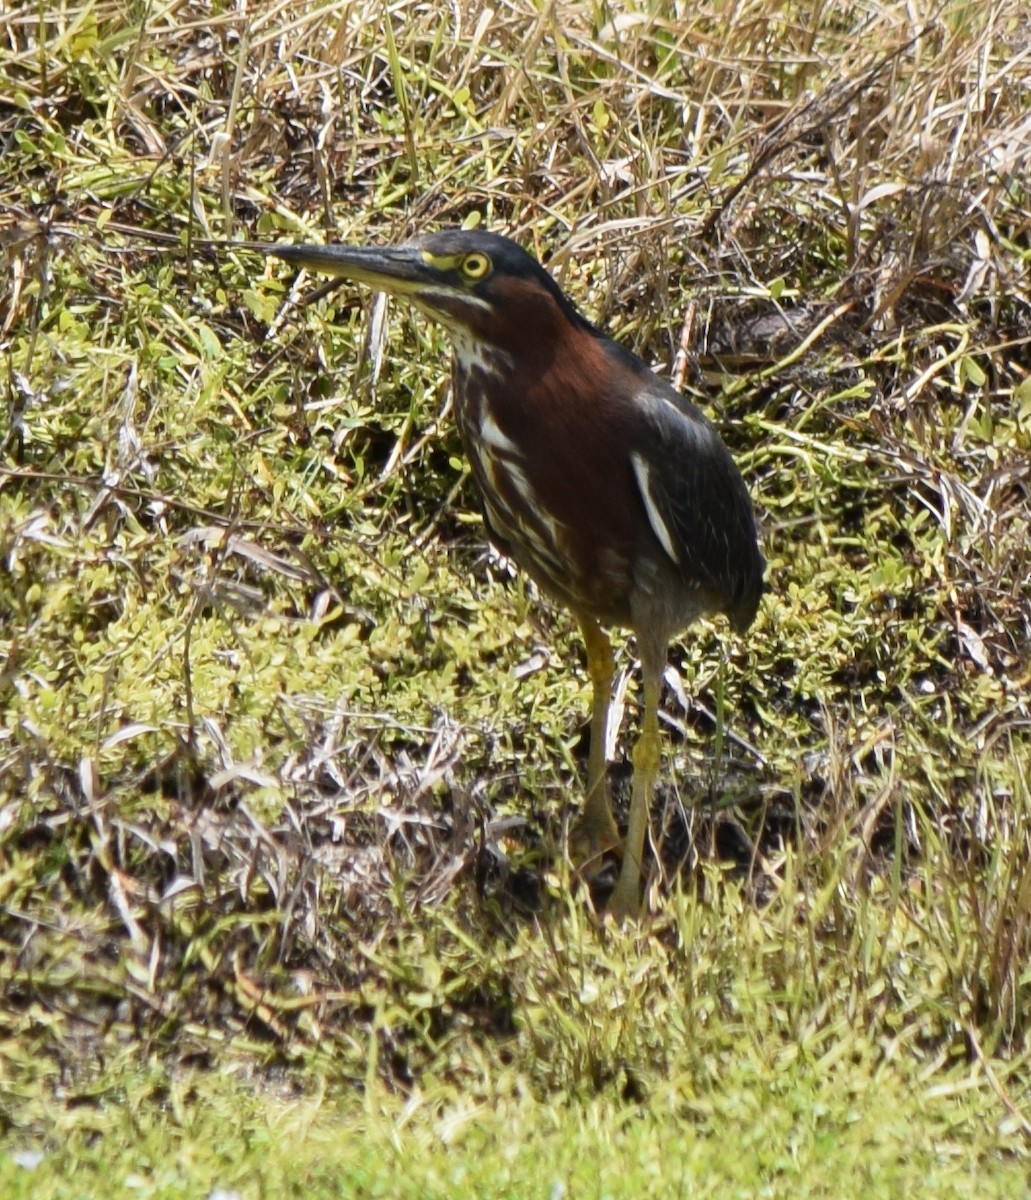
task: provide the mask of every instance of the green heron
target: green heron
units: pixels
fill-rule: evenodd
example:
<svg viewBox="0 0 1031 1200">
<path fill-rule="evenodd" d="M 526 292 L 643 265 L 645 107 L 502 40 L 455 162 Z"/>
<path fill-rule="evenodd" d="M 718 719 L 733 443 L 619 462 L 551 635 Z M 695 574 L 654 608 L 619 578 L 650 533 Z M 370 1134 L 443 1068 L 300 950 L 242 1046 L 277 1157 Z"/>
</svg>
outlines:
<svg viewBox="0 0 1031 1200">
<path fill-rule="evenodd" d="M 753 510 L 744 482 L 715 428 L 697 407 L 582 317 L 548 272 L 514 241 L 484 231 L 447 230 L 395 246 L 277 245 L 263 248 L 297 267 L 356 282 L 402 298 L 444 326 L 453 344 L 453 403 L 461 438 L 480 491 L 490 537 L 548 594 L 572 609 L 582 629 L 593 690 L 586 805 L 574 837 L 593 857 L 619 844 L 606 777 L 605 739 L 615 664 L 605 625 L 627 626 L 635 635 L 642 673 L 643 717 L 633 756 L 634 780 L 620 873 L 607 907 L 618 917 L 639 912 L 641 864 L 661 749 L 658 710 L 670 639 L 699 616 L 723 612 L 739 632 L 752 623 L 760 600 L 764 568 Z"/>
</svg>

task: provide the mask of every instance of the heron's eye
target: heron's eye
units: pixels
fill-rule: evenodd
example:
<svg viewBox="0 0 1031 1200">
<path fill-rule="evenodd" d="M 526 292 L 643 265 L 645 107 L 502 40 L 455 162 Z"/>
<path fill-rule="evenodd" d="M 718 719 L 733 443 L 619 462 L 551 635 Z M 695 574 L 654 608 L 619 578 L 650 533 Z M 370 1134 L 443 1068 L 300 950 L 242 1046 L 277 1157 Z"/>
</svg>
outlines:
<svg viewBox="0 0 1031 1200">
<path fill-rule="evenodd" d="M 467 279 L 475 281 L 484 277 L 491 268 L 490 260 L 486 255 L 478 252 L 473 252 L 466 255 L 461 264 L 462 273 Z"/>
</svg>

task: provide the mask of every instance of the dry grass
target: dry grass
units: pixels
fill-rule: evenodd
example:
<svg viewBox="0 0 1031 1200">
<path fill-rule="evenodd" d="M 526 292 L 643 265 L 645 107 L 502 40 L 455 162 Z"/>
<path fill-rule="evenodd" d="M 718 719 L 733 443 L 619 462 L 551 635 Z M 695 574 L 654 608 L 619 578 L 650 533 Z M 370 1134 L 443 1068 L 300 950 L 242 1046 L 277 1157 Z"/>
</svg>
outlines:
<svg viewBox="0 0 1031 1200">
<path fill-rule="evenodd" d="M 0 880 L 4 1043 L 14 1076 L 41 1052 L 62 1071 L 110 1036 L 193 1061 L 219 1058 L 226 1042 L 266 1059 L 330 1045 L 344 1073 L 408 1088 L 430 1067 L 463 1078 L 451 1054 L 484 1064 L 516 1035 L 540 1089 L 602 1086 L 617 1072 L 607 1037 L 658 1072 L 668 1048 L 638 1045 L 628 1024 L 573 1040 L 550 996 L 575 994 L 553 898 L 564 819 L 576 808 L 577 728 L 584 698 L 568 624 L 488 555 L 448 412 L 440 334 L 398 313 L 376 324 L 349 293 L 302 311 L 288 283 L 221 239 L 310 236 L 362 241 L 476 219 L 541 254 L 585 311 L 692 391 L 719 418 L 765 516 L 770 594 L 749 640 L 729 647 L 725 697 L 718 691 L 718 634 L 704 629 L 675 656 L 691 705 L 666 697 L 673 733 L 654 893 L 661 906 L 682 879 L 721 911 L 723 885 L 697 866 L 723 860 L 752 881 L 785 945 L 774 967 L 812 1020 L 851 986 L 850 1019 L 871 1029 L 885 1022 L 913 1053 L 1020 1053 L 1028 1031 L 1031 568 L 1030 19 L 1023 3 L 782 7 L 745 2 L 620 10 L 582 5 L 264 4 L 212 13 L 209 6 L 66 5 L 11 14 L 0 53 L 3 237 L 8 267 L 0 315 L 7 415 L 1 463 Z M 655 948 L 681 946 L 693 919 L 733 950 L 736 936 L 681 913 L 657 923 Z M 729 725 L 723 758 L 713 761 L 714 713 L 724 698 Z M 555 949 L 529 935 L 531 918 L 549 928 Z M 778 1029 L 789 1038 L 806 1025 L 797 1011 Z"/>
</svg>

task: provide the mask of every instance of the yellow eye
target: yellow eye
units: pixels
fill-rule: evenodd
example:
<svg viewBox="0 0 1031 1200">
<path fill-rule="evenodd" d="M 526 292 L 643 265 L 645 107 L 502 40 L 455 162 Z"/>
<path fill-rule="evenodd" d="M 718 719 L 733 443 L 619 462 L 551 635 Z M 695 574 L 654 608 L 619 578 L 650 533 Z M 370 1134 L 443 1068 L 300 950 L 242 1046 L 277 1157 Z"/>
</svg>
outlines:
<svg viewBox="0 0 1031 1200">
<path fill-rule="evenodd" d="M 461 269 L 466 278 L 472 280 L 479 280 L 487 274 L 491 267 L 490 259 L 484 254 L 477 252 L 471 252 L 462 260 Z"/>
</svg>

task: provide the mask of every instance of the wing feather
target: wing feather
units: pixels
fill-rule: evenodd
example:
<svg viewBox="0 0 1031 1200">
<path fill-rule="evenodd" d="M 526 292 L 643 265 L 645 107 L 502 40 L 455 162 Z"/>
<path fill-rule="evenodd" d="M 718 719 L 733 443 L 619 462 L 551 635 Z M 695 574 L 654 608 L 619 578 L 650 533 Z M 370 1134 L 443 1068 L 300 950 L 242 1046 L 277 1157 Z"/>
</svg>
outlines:
<svg viewBox="0 0 1031 1200">
<path fill-rule="evenodd" d="M 660 384 L 639 396 L 641 420 L 634 425 L 638 434 L 630 459 L 649 523 L 664 551 L 678 567 L 686 583 L 705 588 L 723 601 L 722 606 L 737 629 L 747 628 L 754 617 L 762 591 L 763 564 L 753 509 L 744 481 L 714 426 L 694 404 Z"/>
</svg>

